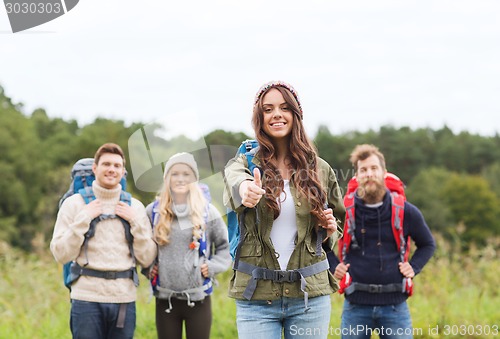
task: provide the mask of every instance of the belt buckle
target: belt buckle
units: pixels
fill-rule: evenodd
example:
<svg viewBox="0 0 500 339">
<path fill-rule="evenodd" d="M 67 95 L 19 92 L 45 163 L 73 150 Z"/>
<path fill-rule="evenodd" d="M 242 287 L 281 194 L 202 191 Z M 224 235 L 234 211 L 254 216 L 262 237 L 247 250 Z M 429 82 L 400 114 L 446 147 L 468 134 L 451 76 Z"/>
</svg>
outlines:
<svg viewBox="0 0 500 339">
<path fill-rule="evenodd" d="M 370 284 L 369 287 L 369 293 L 381 293 L 382 287 L 382 285 L 380 285 Z"/>
<path fill-rule="evenodd" d="M 284 281 L 285 273 L 282 271 L 275 271 L 276 279 L 276 281 L 281 283 L 282 282 Z"/>
<path fill-rule="evenodd" d="M 275 277 L 275 281 L 278 282 L 286 282 L 290 281 L 290 276 L 288 272 L 286 271 L 280 271 L 276 270 L 278 271 L 274 271 Z"/>
<path fill-rule="evenodd" d="M 114 279 L 116 279 L 116 272 L 112 271 L 107 271 L 106 273 L 105 271 L 105 275 L 104 278 L 109 280 Z"/>
</svg>

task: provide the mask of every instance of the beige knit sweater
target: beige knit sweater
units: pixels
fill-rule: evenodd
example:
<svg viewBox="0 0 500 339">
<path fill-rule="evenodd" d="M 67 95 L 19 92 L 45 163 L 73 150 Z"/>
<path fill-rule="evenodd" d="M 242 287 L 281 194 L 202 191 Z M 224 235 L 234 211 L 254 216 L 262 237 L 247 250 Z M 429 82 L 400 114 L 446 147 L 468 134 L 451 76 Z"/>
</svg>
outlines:
<svg viewBox="0 0 500 339">
<path fill-rule="evenodd" d="M 75 194 L 64 201 L 58 213 L 50 248 L 56 260 L 63 264 L 75 259 L 82 267 L 86 262 L 85 254 L 82 247 L 84 239 L 84 234 L 88 231 L 91 220 L 90 216 L 83 210 L 85 203 L 81 195 Z M 128 244 L 125 238 L 124 226 L 119 219 L 108 219 L 97 223 L 94 237 L 89 240 L 87 253 L 89 264 L 85 267 L 97 270 L 106 271 L 121 271 L 126 270 L 134 266 Z M 82 276 L 71 286 L 71 299 L 94 302 L 113 303 L 128 303 L 136 300 L 136 287 L 131 279 L 120 279 L 108 280 L 101 278 Z M 144 267 L 149 266 L 156 257 L 157 247 L 153 240 L 151 226 L 142 203 L 133 197 L 131 206 L 135 209 L 135 218 L 130 222 L 132 234 L 134 238 L 133 247 L 137 263 Z M 102 202 L 104 214 L 114 214 L 115 207 L 120 198 L 121 186 L 111 190 L 101 187 L 94 180 L 92 188 L 95 195 Z"/>
</svg>

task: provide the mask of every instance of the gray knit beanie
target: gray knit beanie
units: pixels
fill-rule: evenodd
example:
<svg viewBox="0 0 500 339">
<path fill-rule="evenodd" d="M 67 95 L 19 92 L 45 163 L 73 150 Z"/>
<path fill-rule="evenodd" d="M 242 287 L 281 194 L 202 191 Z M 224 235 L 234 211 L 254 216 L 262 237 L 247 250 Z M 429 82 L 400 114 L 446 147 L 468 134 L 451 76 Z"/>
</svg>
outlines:
<svg viewBox="0 0 500 339">
<path fill-rule="evenodd" d="M 184 152 L 180 152 L 182 153 L 177 153 L 171 156 L 167 162 L 166 161 L 164 172 L 164 178 L 166 178 L 168 172 L 171 168 L 174 165 L 180 163 L 188 165 L 193 171 L 195 175 L 197 182 L 199 179 L 199 174 L 197 164 L 192 154 Z"/>
</svg>

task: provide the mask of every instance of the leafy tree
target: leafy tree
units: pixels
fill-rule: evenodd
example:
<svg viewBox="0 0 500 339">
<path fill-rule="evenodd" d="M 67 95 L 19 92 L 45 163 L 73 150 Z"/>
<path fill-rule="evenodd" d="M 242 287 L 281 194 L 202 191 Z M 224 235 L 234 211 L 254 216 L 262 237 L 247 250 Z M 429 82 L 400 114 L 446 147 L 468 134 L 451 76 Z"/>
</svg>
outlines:
<svg viewBox="0 0 500 339">
<path fill-rule="evenodd" d="M 455 224 L 455 220 L 453 220 L 449 206 L 443 198 L 444 193 L 443 191 L 452 173 L 442 168 L 429 168 L 422 171 L 412 179 L 406 189 L 406 194 L 409 201 L 420 209 L 428 225 L 432 231 L 437 231 L 446 234 L 453 234 L 453 228 Z"/>
<path fill-rule="evenodd" d="M 497 196 L 490 189 L 487 181 L 483 178 L 476 176 L 453 174 L 443 188 L 443 197 L 447 203 L 450 209 L 452 217 L 456 224 L 463 224 L 465 227 L 464 238 L 465 242 L 474 241 L 484 243 L 488 237 L 500 234 L 500 225 L 497 220 L 500 214 L 500 202 Z"/>
<path fill-rule="evenodd" d="M 231 145 L 236 147 L 240 145 L 241 142 L 245 140 L 251 138 L 244 133 L 240 132 L 237 133 L 233 132 L 229 132 L 219 129 L 211 132 L 205 136 L 205 141 L 208 146 L 215 145 Z"/>
<path fill-rule="evenodd" d="M 46 172 L 44 190 L 44 198 L 39 200 L 35 212 L 38 220 L 37 225 L 36 232 L 42 236 L 42 239 L 50 240 L 52 235 L 54 225 L 58 208 L 59 201 L 62 196 L 68 189 L 70 182 L 70 176 L 71 166 L 62 166 Z"/>
<path fill-rule="evenodd" d="M 332 135 L 327 126 L 320 126 L 314 140 L 316 146 L 320 157 L 327 161 L 334 170 L 336 174 L 341 188 L 345 189 L 350 178 L 355 174 L 349 160 L 349 155 L 353 148 L 353 141 L 346 138 Z"/>
<path fill-rule="evenodd" d="M 492 191 L 496 193 L 497 196 L 500 200 L 500 162 L 497 162 L 485 167 L 482 172 L 482 175 L 488 182 Z"/>
<path fill-rule="evenodd" d="M 0 204 L 0 216 L 7 217 L 4 221 L 9 229 L 8 236 L 12 244 L 23 247 L 27 240 L 22 230 L 31 231 L 26 225 L 32 225 L 37 220 L 33 212 L 36 206 L 36 202 L 42 195 L 40 183 L 44 180 L 42 170 L 44 164 L 44 160 L 39 141 L 34 129 L 32 122 L 19 111 L 20 105 L 14 105 L 11 100 L 4 95 L 0 88 L 0 153 L 2 157 L 0 161 L 0 190 L 4 198 Z M 12 220 L 15 220 L 16 227 L 12 229 Z"/>
<path fill-rule="evenodd" d="M 210 168 L 210 171 L 206 171 L 204 174 L 208 176 L 213 173 L 221 172 L 228 161 L 235 156 L 237 149 L 244 140 L 250 139 L 250 137 L 243 133 L 227 132 L 219 129 L 208 134 L 204 137 L 210 156 L 210 164 L 200 164 L 206 168 Z"/>
</svg>

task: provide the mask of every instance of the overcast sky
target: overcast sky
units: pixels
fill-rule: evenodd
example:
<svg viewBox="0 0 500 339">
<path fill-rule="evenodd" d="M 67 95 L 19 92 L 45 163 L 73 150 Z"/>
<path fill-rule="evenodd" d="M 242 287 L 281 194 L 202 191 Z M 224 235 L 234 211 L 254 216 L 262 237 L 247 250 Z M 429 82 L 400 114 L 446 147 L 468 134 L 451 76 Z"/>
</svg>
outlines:
<svg viewBox="0 0 500 339">
<path fill-rule="evenodd" d="M 267 81 L 280 79 L 291 83 L 299 93 L 304 111 L 304 122 L 310 135 L 314 136 L 320 124 L 327 125 L 333 133 L 360 130 L 377 129 L 383 125 L 441 128 L 446 124 L 456 132 L 464 130 L 490 136 L 500 131 L 500 1 L 461 0 L 441 1 L 333 1 L 229 0 L 179 1 L 81 0 L 76 7 L 65 15 L 41 26 L 14 35 L 11 31 L 5 8 L 0 7 L 0 84 L 14 101 L 24 103 L 26 115 L 38 107 L 44 108 L 49 116 L 76 119 L 83 124 L 91 123 L 98 116 L 130 122 L 150 123 L 179 112 L 183 114 L 171 124 L 186 131 L 197 128 L 207 132 L 217 128 L 251 134 L 250 121 L 253 98 L 259 87 Z"/>
</svg>

